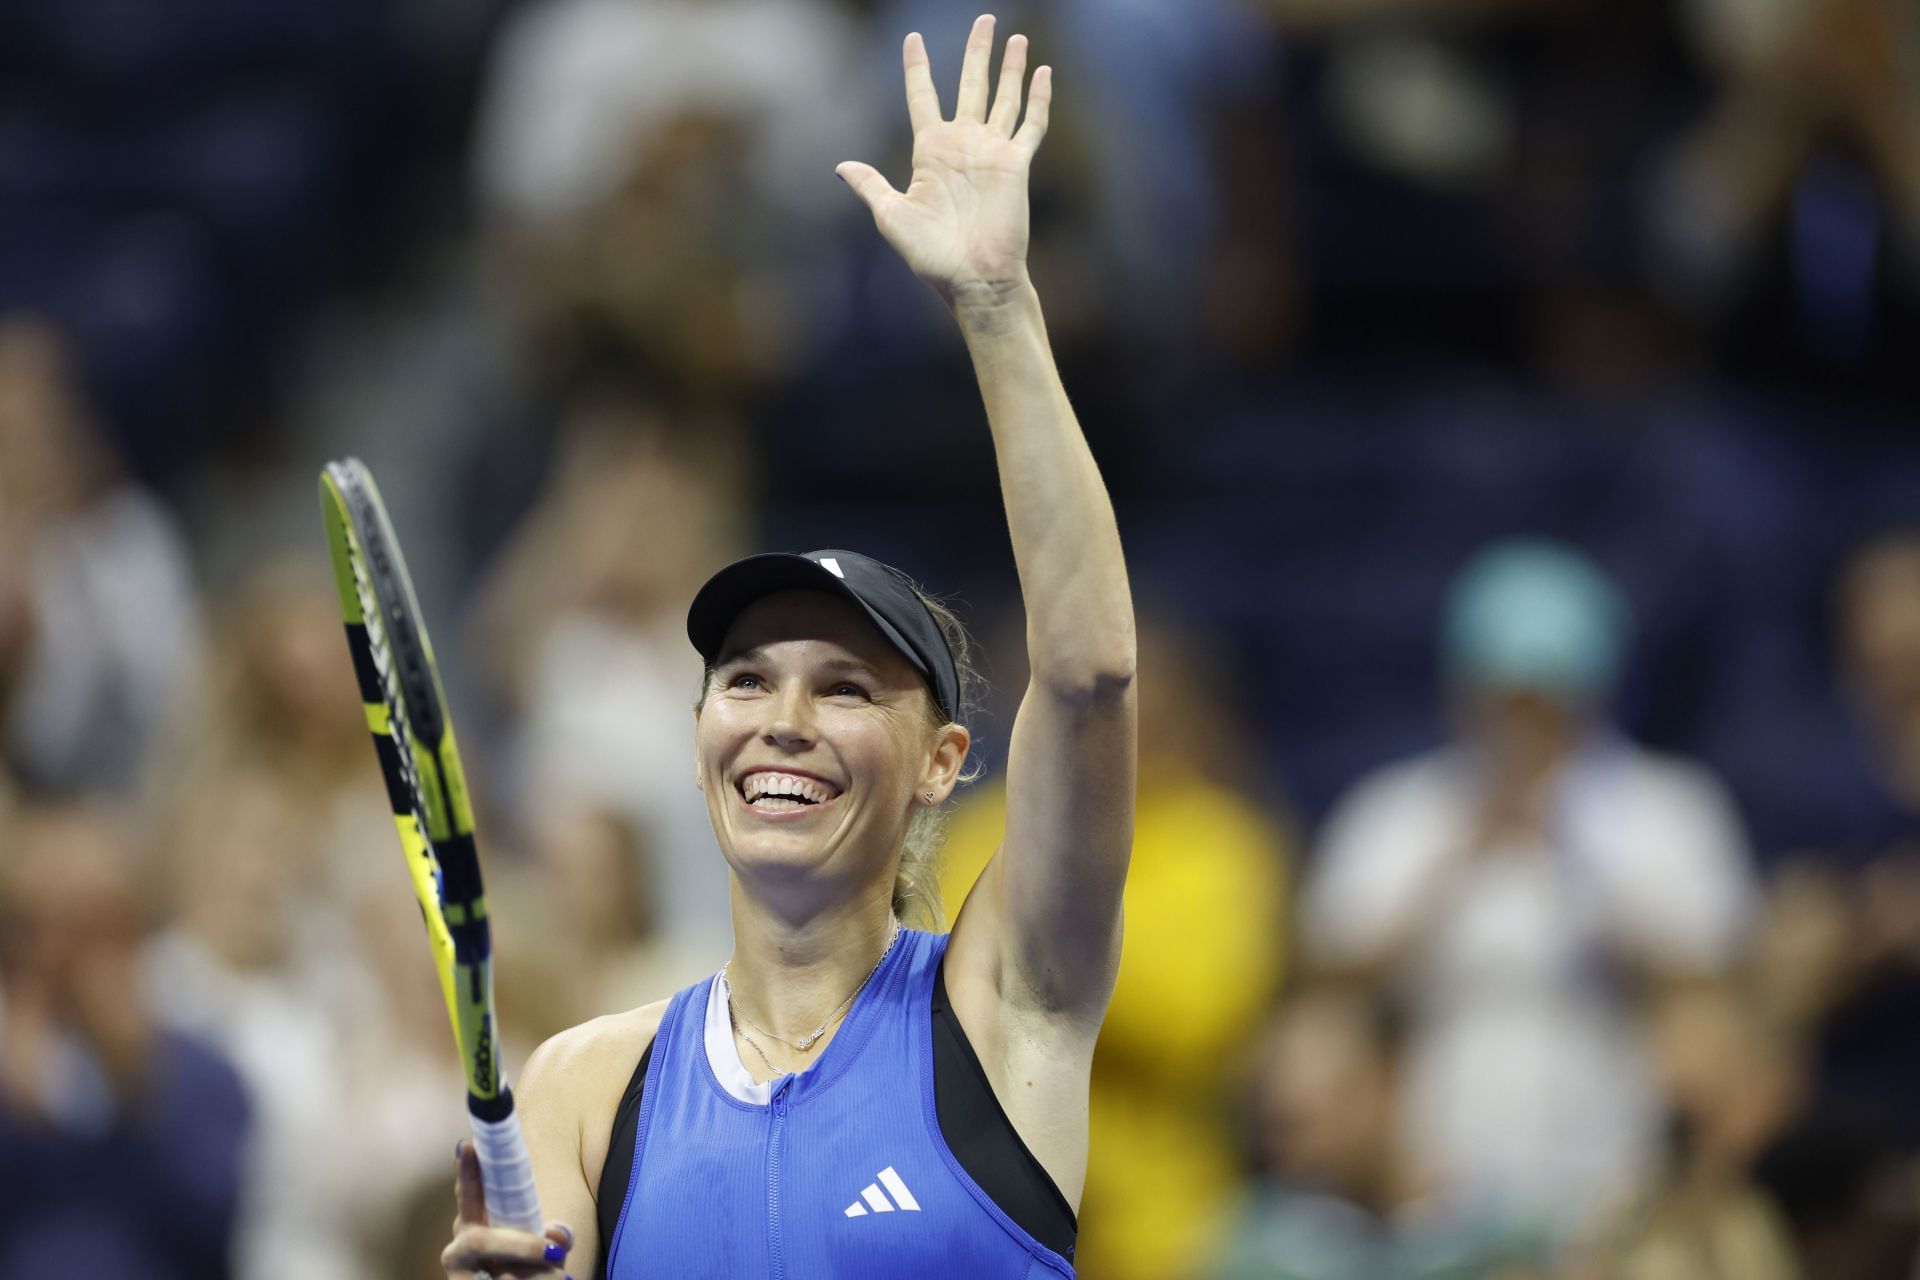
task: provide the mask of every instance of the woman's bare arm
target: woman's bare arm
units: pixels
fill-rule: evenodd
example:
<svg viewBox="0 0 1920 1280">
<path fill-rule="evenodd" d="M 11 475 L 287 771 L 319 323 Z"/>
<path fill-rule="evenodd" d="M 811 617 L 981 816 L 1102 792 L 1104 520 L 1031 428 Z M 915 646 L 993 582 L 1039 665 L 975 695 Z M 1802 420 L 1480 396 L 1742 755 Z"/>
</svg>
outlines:
<svg viewBox="0 0 1920 1280">
<path fill-rule="evenodd" d="M 1055 368 L 1037 295 L 1027 274 L 1028 169 L 1047 127 L 1052 95 L 1051 69 L 1037 71 L 1020 121 L 1027 41 L 1016 35 L 1007 44 L 996 101 L 987 109 L 994 22 L 983 16 L 969 35 L 954 117 L 944 120 L 922 40 L 909 36 L 903 57 L 914 140 L 913 180 L 903 194 L 867 165 L 842 165 L 840 172 L 866 201 L 888 242 L 951 306 L 972 355 L 994 442 L 1008 524 L 1026 609 L 1031 681 L 1015 722 L 1008 765 L 1008 819 L 1004 844 L 976 887 L 952 943 L 955 959 L 982 955 L 1000 999 L 1096 1028 L 1110 995 L 1118 957 L 1121 894 L 1131 845 L 1135 773 L 1134 626 L 1129 586 L 1111 502 Z"/>
</svg>

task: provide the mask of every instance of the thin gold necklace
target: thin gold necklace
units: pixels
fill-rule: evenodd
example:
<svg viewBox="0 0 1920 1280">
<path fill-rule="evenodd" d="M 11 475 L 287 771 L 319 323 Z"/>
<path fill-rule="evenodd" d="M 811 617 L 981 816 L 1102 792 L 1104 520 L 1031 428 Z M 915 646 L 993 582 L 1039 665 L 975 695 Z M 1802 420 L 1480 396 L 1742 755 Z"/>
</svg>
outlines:
<svg viewBox="0 0 1920 1280">
<path fill-rule="evenodd" d="M 726 993 L 730 1017 L 734 1019 L 736 1030 L 740 1021 L 766 1037 L 800 1053 L 805 1053 L 818 1041 L 841 1014 L 847 1010 L 884 962 L 896 943 L 900 932 L 900 924 L 896 917 L 892 922 L 888 943 L 866 976 L 814 1031 L 796 1041 L 787 1039 L 761 1026 L 737 1006 L 728 977 L 731 961 L 724 965 L 720 978 Z M 760 1054 L 769 1067 L 777 1071 L 758 1044 L 748 1037 L 748 1041 Z"/>
</svg>

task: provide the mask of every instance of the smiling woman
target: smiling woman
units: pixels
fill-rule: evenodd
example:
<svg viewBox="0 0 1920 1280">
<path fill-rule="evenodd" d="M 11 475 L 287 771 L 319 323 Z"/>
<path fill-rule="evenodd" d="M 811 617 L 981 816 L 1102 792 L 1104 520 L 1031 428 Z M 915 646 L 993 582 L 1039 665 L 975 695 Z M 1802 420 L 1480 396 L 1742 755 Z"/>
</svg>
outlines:
<svg viewBox="0 0 1920 1280">
<path fill-rule="evenodd" d="M 696 599 L 690 617 L 690 637 L 707 662 L 697 713 L 718 696 L 723 717 L 728 705 L 776 692 L 767 669 L 776 656 L 728 630 L 754 635 L 752 628 L 784 630 L 815 640 L 837 633 L 846 641 L 836 652 L 814 652 L 823 661 L 818 670 L 801 673 L 837 707 L 916 708 L 923 742 L 904 742 L 905 751 L 934 747 L 951 726 L 963 726 L 979 703 L 981 682 L 975 666 L 972 640 L 958 617 L 897 570 L 852 551 L 820 551 L 801 556 L 770 555 L 750 558 L 720 573 Z M 925 789 L 922 804 L 910 805 L 891 897 L 896 918 L 930 929 L 944 926 L 935 862 L 943 831 L 943 806 L 924 801 L 935 792 Z M 756 793 L 745 797 L 761 814 L 822 803 L 838 795 L 816 794 L 803 785 L 775 791 L 767 780 L 778 777 L 807 778 L 805 771 L 749 770 Z M 778 589 L 793 597 L 754 600 L 754 594 Z M 956 781 L 971 781 L 978 769 L 963 764 Z"/>
<path fill-rule="evenodd" d="M 904 621 L 907 609 L 919 614 L 914 632 L 942 652 L 931 664 L 917 656 L 896 625 L 882 612 L 890 600 L 875 580 L 892 578 L 883 566 L 842 552 L 834 561 L 866 581 L 876 609 L 855 589 L 806 557 L 782 558 L 797 583 L 816 572 L 825 582 L 773 590 L 729 618 L 719 643 L 704 642 L 697 624 L 695 644 L 717 665 L 696 722 L 697 776 L 737 888 L 757 897 L 777 896 L 785 910 L 811 915 L 893 868 L 915 809 L 932 808 L 953 789 L 971 739 L 943 708 L 939 689 L 958 684 L 931 619 L 912 592 L 896 587 L 893 612 Z M 752 798 L 746 788 L 781 775 L 807 777 L 818 802 Z M 758 557 L 717 576 L 694 602 L 696 624 L 728 590 L 730 573 L 764 574 L 772 557 Z"/>
<path fill-rule="evenodd" d="M 1135 770 L 1134 629 L 1129 587 L 1110 501 L 1060 382 L 1027 268 L 1027 169 L 1046 130 L 1053 78 L 1042 66 L 1027 87 L 1025 37 L 1009 39 L 989 109 L 993 19 L 979 18 L 968 40 L 953 117 L 944 118 L 921 37 L 908 36 L 902 55 L 914 142 L 913 179 L 903 193 L 863 163 L 839 166 L 890 244 L 951 308 L 972 355 L 993 440 L 1027 617 L 1030 678 L 1008 745 L 1005 838 L 946 934 L 929 866 L 942 806 L 967 773 L 972 672 L 965 630 L 903 573 L 850 550 L 761 555 L 721 568 L 692 600 L 687 633 L 706 664 L 693 730 L 694 770 L 730 880 L 734 954 L 720 973 L 656 1004 L 599 1018 L 543 1044 L 516 1089 L 543 1205 L 572 1225 L 551 1239 L 490 1227 L 471 1152 L 461 1153 L 457 1231 L 443 1258 L 450 1276 L 559 1276 L 568 1243 L 614 1280 L 664 1276 L 1069 1276 L 1088 1147 L 1088 1072 L 1119 961 L 1120 903 L 1131 842 Z"/>
</svg>

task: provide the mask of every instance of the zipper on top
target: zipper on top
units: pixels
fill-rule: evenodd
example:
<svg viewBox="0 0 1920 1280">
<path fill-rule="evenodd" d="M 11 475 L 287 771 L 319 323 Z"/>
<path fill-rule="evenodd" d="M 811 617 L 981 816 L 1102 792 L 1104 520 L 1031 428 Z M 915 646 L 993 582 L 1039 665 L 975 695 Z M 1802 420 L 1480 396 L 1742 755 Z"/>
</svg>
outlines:
<svg viewBox="0 0 1920 1280">
<path fill-rule="evenodd" d="M 792 1076 L 782 1078 L 772 1094 L 768 1157 L 769 1261 L 772 1280 L 784 1280 L 785 1273 L 780 1205 L 780 1177 L 784 1127 L 786 1116 L 786 1095 Z"/>
</svg>

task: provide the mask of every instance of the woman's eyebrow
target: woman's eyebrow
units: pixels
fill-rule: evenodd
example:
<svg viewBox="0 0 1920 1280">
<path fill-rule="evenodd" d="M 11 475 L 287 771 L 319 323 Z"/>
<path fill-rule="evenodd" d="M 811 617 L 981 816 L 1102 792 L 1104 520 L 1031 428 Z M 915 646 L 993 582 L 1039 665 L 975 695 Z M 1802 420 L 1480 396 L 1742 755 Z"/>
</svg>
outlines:
<svg viewBox="0 0 1920 1280">
<path fill-rule="evenodd" d="M 715 669 L 741 663 L 762 661 L 764 657 L 763 647 L 757 646 L 742 650 L 724 652 L 714 663 Z"/>
</svg>

